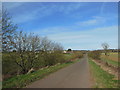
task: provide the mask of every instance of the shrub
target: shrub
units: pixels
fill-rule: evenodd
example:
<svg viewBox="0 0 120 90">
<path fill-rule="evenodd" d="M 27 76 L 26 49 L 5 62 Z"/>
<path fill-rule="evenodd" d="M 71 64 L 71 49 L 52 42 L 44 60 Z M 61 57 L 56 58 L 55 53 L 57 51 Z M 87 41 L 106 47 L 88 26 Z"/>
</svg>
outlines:
<svg viewBox="0 0 120 90">
<path fill-rule="evenodd" d="M 93 58 L 94 59 L 98 59 L 99 61 L 101 53 L 102 52 L 95 50 L 97 51 L 91 51 L 88 53 L 89 57 Z"/>
<path fill-rule="evenodd" d="M 20 72 L 20 68 L 14 63 L 14 58 L 13 58 L 12 58 L 10 53 L 2 53 L 2 69 L 3 79 L 6 79 L 12 76 L 16 75 Z M 15 55 L 13 56 L 15 57 L 17 56 L 13 53 L 11 53 Z"/>
</svg>

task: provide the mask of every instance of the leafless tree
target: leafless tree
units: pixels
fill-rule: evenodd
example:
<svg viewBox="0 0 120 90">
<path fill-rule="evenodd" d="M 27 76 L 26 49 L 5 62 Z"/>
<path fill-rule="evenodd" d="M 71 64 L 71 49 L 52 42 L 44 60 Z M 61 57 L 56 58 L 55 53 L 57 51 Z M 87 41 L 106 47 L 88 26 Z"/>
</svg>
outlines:
<svg viewBox="0 0 120 90">
<path fill-rule="evenodd" d="M 15 42 L 16 55 L 17 54 L 16 59 L 14 59 L 15 63 L 19 66 L 21 67 L 23 73 L 27 73 L 29 70 L 29 69 L 33 68 L 36 62 L 37 58 L 36 49 L 37 51 L 40 47 L 40 37 L 36 35 L 32 34 L 28 34 L 24 33 L 21 31 L 19 32 L 18 32 L 15 38 L 16 39 Z"/>
<path fill-rule="evenodd" d="M 16 28 L 17 30 L 17 26 L 18 25 L 14 24 L 13 23 L 10 16 L 9 15 L 6 10 L 3 10 L 2 15 L 2 50 L 3 52 L 7 51 L 11 51 L 14 47 L 14 39 L 13 38 L 15 34 Z"/>
<path fill-rule="evenodd" d="M 109 44 L 107 43 L 102 43 L 102 46 L 104 50 L 105 55 L 107 55 L 108 50 L 109 46 Z"/>
<path fill-rule="evenodd" d="M 46 52 L 51 50 L 51 47 L 52 41 L 47 38 L 48 37 L 43 37 L 41 40 L 41 45 L 40 43 L 41 49 L 41 50 Z"/>
</svg>

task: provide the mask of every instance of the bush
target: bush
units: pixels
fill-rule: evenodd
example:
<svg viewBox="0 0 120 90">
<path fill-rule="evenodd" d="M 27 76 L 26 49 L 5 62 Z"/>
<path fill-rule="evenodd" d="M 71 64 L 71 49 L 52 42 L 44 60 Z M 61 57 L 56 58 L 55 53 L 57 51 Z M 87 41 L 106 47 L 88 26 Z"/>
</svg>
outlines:
<svg viewBox="0 0 120 90">
<path fill-rule="evenodd" d="M 12 58 L 10 53 L 2 53 L 2 69 L 3 79 L 5 79 L 15 75 L 17 75 L 17 74 L 20 70 L 20 68 L 15 64 L 14 59 L 14 58 Z M 15 57 L 17 56 L 13 53 L 11 53 L 15 55 L 13 56 Z"/>
<path fill-rule="evenodd" d="M 82 58 L 83 57 L 83 53 L 78 51 L 76 51 L 72 53 L 68 53 L 64 54 L 64 58 L 66 62 L 68 62 L 77 58 Z"/>
<path fill-rule="evenodd" d="M 26 73 L 31 69 L 31 68 L 36 69 L 34 70 L 39 69 L 47 66 L 51 66 L 54 65 L 58 63 L 63 63 L 65 62 L 65 58 L 63 53 L 60 51 L 55 51 L 51 53 L 47 52 L 43 52 L 45 53 L 41 52 L 35 53 L 33 55 L 33 52 L 29 52 L 25 51 L 27 52 L 22 53 L 22 60 L 19 53 L 15 52 L 3 53 L 2 60 L 3 58 L 2 65 L 3 63 L 3 67 L 2 69 L 4 78 L 3 78 L 4 80 L 8 78 L 16 75 L 19 74 L 25 74 L 25 73 L 23 73 L 23 69 L 27 70 L 26 71 Z M 16 63 L 24 63 L 20 65 L 24 66 L 24 68 L 22 68 Z M 32 61 L 33 60 L 35 61 Z M 32 67 L 31 66 L 32 64 Z"/>
<path fill-rule="evenodd" d="M 88 56 L 94 59 L 98 59 L 99 61 L 101 54 L 101 52 L 96 50 L 97 51 L 90 51 L 88 54 Z"/>
<path fill-rule="evenodd" d="M 83 57 L 83 53 L 79 52 L 75 52 L 75 58 L 82 58 Z"/>
<path fill-rule="evenodd" d="M 54 65 L 58 63 L 64 63 L 65 59 L 65 58 L 62 52 L 58 51 L 56 51 L 49 53 L 45 52 L 42 57 L 43 57 L 43 58 L 45 61 L 45 66 L 49 66 Z"/>
</svg>

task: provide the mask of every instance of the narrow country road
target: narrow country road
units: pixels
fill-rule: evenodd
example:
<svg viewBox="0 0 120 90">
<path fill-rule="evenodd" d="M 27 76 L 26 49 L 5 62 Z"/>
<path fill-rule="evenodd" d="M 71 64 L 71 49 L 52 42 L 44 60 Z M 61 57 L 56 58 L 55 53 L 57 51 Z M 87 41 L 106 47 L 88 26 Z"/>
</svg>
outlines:
<svg viewBox="0 0 120 90">
<path fill-rule="evenodd" d="M 57 71 L 57 72 L 51 74 L 43 79 L 36 81 L 26 87 L 29 88 L 90 88 L 91 86 L 90 77 L 89 66 L 87 57 L 85 54 L 84 58 L 81 59 L 80 62 L 78 62 L 62 69 Z"/>
</svg>

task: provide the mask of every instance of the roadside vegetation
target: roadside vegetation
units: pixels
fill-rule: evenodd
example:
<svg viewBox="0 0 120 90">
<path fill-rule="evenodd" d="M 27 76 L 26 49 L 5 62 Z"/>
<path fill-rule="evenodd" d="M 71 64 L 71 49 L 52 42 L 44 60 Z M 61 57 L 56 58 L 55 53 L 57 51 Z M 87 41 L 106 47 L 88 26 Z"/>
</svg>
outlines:
<svg viewBox="0 0 120 90">
<path fill-rule="evenodd" d="M 108 43 L 104 43 L 102 44 L 103 50 L 103 52 L 101 54 L 100 59 L 105 62 L 109 64 L 110 65 L 117 67 L 118 67 L 119 62 L 118 59 L 118 50 L 115 54 L 115 51 L 114 53 L 109 50 L 108 51 L 109 45 Z"/>
<path fill-rule="evenodd" d="M 102 51 L 96 50 L 94 51 L 92 51 L 88 52 L 88 56 L 94 59 L 99 60 L 100 60 L 101 52 Z"/>
<path fill-rule="evenodd" d="M 64 54 L 65 58 L 65 61 L 71 61 L 75 59 L 76 58 L 82 58 L 83 56 L 83 52 L 77 51 L 72 52 L 74 53 L 68 53 Z"/>
<path fill-rule="evenodd" d="M 58 63 L 54 65 L 45 66 L 40 68 L 38 68 L 30 73 L 23 74 L 13 75 L 12 76 L 12 77 L 7 78 L 3 81 L 2 85 L 3 83 L 3 88 L 19 88 L 24 87 L 32 82 L 33 82 L 35 81 L 43 78 L 51 73 L 56 71 L 62 68 L 72 64 L 78 61 L 79 61 L 82 56 L 81 52 L 79 58 L 78 55 L 74 53 L 70 53 L 72 54 L 63 54 L 65 62 L 64 60 L 64 63 Z M 16 71 L 19 70 L 19 67 L 17 68 L 14 65 L 10 65 L 16 68 L 13 71 L 14 72 L 16 70 Z M 5 67 L 7 68 L 5 69 L 12 69 L 12 67 L 10 68 Z M 6 71 L 7 72 L 12 72 L 12 71 Z M 42 62 L 40 65 L 43 64 Z"/>
<path fill-rule="evenodd" d="M 26 33 L 22 31 L 20 31 L 17 25 L 12 22 L 10 17 L 8 13 L 5 11 L 3 11 L 2 16 L 2 51 L 2 55 L 3 73 L 2 71 L 3 76 L 3 80 L 7 79 L 8 78 L 13 76 L 22 74 L 26 74 L 43 67 L 50 66 L 54 65 L 58 63 L 62 63 L 61 64 L 65 62 L 64 56 L 62 52 L 63 50 L 63 46 L 60 44 L 50 40 L 46 37 L 41 37 L 32 33 Z"/>
<path fill-rule="evenodd" d="M 24 87 L 32 82 L 34 82 L 35 81 L 43 78 L 51 73 L 52 73 L 62 68 L 72 64 L 78 61 L 80 61 L 80 59 L 76 59 L 76 60 L 69 62 L 61 64 L 57 64 L 53 66 L 51 66 L 46 68 L 46 67 L 36 71 L 32 73 L 26 74 L 21 75 L 13 77 L 4 81 L 3 82 L 3 88 L 20 88 Z"/>
<path fill-rule="evenodd" d="M 93 76 L 95 80 L 95 83 L 94 88 L 118 88 L 117 84 L 118 86 L 118 80 L 114 80 L 114 75 L 112 75 L 102 69 L 96 64 L 94 64 L 96 63 L 91 60 L 93 59 L 89 59 L 90 68 Z"/>
<path fill-rule="evenodd" d="M 107 50 L 107 54 L 103 53 L 103 51 L 101 50 L 96 50 L 94 51 L 90 51 L 88 54 L 88 56 L 96 60 L 105 62 L 110 65 L 117 67 L 118 67 L 119 64 L 120 66 L 120 62 L 118 60 L 118 52 L 108 52 Z"/>
<path fill-rule="evenodd" d="M 113 53 L 112 51 L 108 50 L 108 47 L 109 45 L 105 43 L 106 44 L 102 44 L 103 48 L 104 46 L 103 50 L 98 50 L 90 51 L 88 52 L 89 60 L 90 67 L 92 74 L 92 75 L 94 78 L 95 83 L 94 88 L 118 88 L 119 79 L 116 75 L 116 72 L 118 72 L 118 64 L 119 64 L 118 60 L 118 56 L 117 54 L 119 53 L 115 52 Z M 115 71 L 112 71 L 113 70 Z"/>
</svg>

